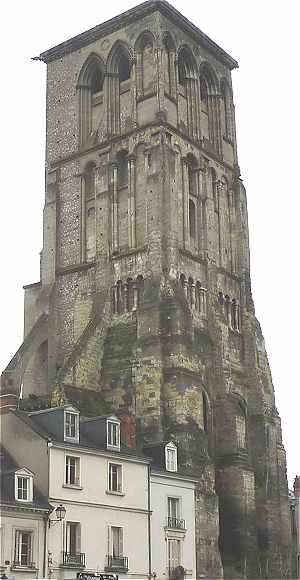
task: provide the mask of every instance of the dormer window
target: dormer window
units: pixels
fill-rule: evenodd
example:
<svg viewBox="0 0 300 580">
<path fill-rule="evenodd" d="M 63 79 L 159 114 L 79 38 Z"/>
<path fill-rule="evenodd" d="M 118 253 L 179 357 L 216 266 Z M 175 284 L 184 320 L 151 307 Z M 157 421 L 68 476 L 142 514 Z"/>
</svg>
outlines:
<svg viewBox="0 0 300 580">
<path fill-rule="evenodd" d="M 177 448 L 175 444 L 171 442 L 165 446 L 165 458 L 166 470 L 172 472 L 176 472 L 177 470 Z"/>
<path fill-rule="evenodd" d="M 121 450 L 120 449 L 120 424 L 117 420 L 107 420 L 107 447 L 111 449 Z"/>
<path fill-rule="evenodd" d="M 65 440 L 71 440 L 77 442 L 79 441 L 79 418 L 78 414 L 73 412 L 67 411 L 65 411 Z"/>
<path fill-rule="evenodd" d="M 15 500 L 22 502 L 33 502 L 33 477 L 27 469 L 17 471 L 15 474 Z"/>
</svg>

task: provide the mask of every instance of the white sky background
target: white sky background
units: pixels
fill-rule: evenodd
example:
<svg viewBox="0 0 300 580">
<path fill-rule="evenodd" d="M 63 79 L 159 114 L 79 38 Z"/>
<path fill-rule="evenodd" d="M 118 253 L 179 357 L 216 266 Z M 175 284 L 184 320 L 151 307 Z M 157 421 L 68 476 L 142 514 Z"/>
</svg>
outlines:
<svg viewBox="0 0 300 580">
<path fill-rule="evenodd" d="M 252 281 L 256 312 L 264 334 L 274 381 L 277 404 L 282 420 L 284 442 L 287 453 L 290 484 L 297 472 L 300 476 L 299 381 L 300 344 L 299 287 L 299 220 L 300 210 L 299 145 L 300 133 L 299 110 L 300 101 L 299 56 L 300 0 L 197 0 L 172 0 L 173 5 L 238 61 L 241 67 L 233 72 L 239 158 L 242 175 L 248 194 Z M 4 368 L 22 341 L 23 323 L 23 285 L 39 280 L 39 252 L 42 247 L 42 211 L 44 198 L 45 82 L 46 64 L 31 61 L 31 57 L 136 5 L 138 0 L 85 1 L 53 0 L 46 2 L 31 0 L 17 2 L 13 0 L 2 5 L 1 48 L 1 139 L 2 143 L 1 168 L 1 285 L 0 316 L 1 326 L 0 369 Z"/>
</svg>

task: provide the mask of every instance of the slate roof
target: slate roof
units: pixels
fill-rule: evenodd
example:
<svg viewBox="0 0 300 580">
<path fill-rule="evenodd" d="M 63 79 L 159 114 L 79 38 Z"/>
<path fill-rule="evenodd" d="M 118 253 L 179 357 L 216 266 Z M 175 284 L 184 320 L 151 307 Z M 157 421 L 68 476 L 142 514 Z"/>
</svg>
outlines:
<svg viewBox="0 0 300 580">
<path fill-rule="evenodd" d="M 70 441 L 66 442 L 63 438 L 59 440 L 53 432 L 47 430 L 38 423 L 35 419 L 35 415 L 31 412 L 29 413 L 25 411 L 17 410 L 13 412 L 35 432 L 44 439 L 53 443 L 60 443 L 65 445 L 68 447 L 74 447 L 74 450 L 80 448 L 84 448 L 101 451 L 117 456 L 126 456 L 150 462 L 152 460 L 140 450 L 130 448 L 121 443 L 120 451 L 115 451 L 107 448 L 106 443 L 100 444 L 95 442 L 91 439 L 81 433 L 79 443 Z"/>
<path fill-rule="evenodd" d="M 36 509 L 45 510 L 45 512 L 52 511 L 53 507 L 49 504 L 44 496 L 38 491 L 33 482 L 33 502 L 22 502 L 15 499 L 15 472 L 23 468 L 27 469 L 25 465 L 21 466 L 17 464 L 6 450 L 1 445 L 0 450 L 0 504 L 3 506 L 15 507 L 16 509 L 29 510 Z"/>
</svg>

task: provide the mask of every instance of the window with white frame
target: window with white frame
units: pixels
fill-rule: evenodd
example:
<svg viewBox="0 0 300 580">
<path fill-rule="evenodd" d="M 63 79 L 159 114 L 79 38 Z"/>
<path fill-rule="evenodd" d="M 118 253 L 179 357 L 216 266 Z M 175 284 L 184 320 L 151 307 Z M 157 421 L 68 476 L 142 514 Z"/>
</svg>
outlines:
<svg viewBox="0 0 300 580">
<path fill-rule="evenodd" d="M 15 535 L 15 541 L 14 566 L 33 567 L 32 557 L 33 535 L 32 531 L 16 530 Z"/>
<path fill-rule="evenodd" d="M 119 451 L 120 447 L 120 423 L 116 421 L 108 420 L 107 423 L 107 446 L 111 448 L 118 449 Z"/>
<path fill-rule="evenodd" d="M 171 574 L 181 564 L 181 544 L 180 540 L 176 539 L 169 539 L 168 542 L 168 567 Z"/>
<path fill-rule="evenodd" d="M 65 438 L 68 439 L 78 440 L 79 438 L 79 418 L 77 413 L 66 411 L 65 414 Z"/>
<path fill-rule="evenodd" d="M 119 464 L 109 463 L 108 482 L 108 490 L 114 492 L 122 492 L 122 465 Z"/>
<path fill-rule="evenodd" d="M 65 484 L 68 485 L 72 485 L 79 486 L 80 484 L 80 459 L 79 457 L 69 456 L 67 454 L 66 458 L 65 471 Z"/>
<path fill-rule="evenodd" d="M 18 501 L 27 502 L 31 502 L 33 499 L 33 477 L 25 474 L 20 473 L 15 474 L 15 499 Z"/>
<path fill-rule="evenodd" d="M 66 524 L 66 552 L 69 556 L 73 556 L 81 554 L 81 526 L 79 522 L 75 522 L 67 521 Z"/>
<path fill-rule="evenodd" d="M 169 443 L 165 448 L 165 455 L 166 469 L 167 471 L 176 472 L 177 470 L 177 448 L 175 444 L 171 443 Z"/>
<path fill-rule="evenodd" d="M 168 498 L 168 518 L 172 520 L 180 518 L 179 517 L 179 510 L 180 506 L 179 502 L 179 498 L 169 497 Z"/>
<path fill-rule="evenodd" d="M 122 558 L 123 556 L 123 528 L 114 526 L 110 526 L 110 554 L 114 560 L 115 559 Z"/>
</svg>

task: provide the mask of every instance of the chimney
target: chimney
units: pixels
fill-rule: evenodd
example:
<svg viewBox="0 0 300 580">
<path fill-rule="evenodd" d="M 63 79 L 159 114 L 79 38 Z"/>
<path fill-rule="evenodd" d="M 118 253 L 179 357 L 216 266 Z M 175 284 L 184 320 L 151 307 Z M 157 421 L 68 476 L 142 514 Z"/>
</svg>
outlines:
<svg viewBox="0 0 300 580">
<path fill-rule="evenodd" d="M 296 498 L 300 499 L 300 476 L 296 476 L 295 478 L 294 485 L 294 492 L 295 498 Z"/>
<path fill-rule="evenodd" d="M 121 424 L 121 442 L 128 447 L 132 449 L 136 449 L 136 425 L 134 417 L 127 415 L 123 415 L 119 417 Z"/>
</svg>

